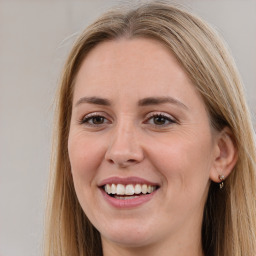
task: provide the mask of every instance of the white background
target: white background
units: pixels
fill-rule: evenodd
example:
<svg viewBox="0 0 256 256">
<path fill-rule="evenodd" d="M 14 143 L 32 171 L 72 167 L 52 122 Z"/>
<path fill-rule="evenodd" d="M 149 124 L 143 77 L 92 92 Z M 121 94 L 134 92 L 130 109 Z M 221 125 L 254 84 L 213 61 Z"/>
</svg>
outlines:
<svg viewBox="0 0 256 256">
<path fill-rule="evenodd" d="M 43 221 L 45 202 L 45 197 L 50 155 L 52 122 L 53 111 L 52 107 L 54 95 L 60 71 L 66 55 L 70 48 L 77 34 L 90 22 L 106 9 L 118 3 L 118 1 L 102 0 L 30 0 L 0 0 L 0 256 L 32 256 L 41 255 L 42 247 Z M 256 114 L 256 1 L 244 0 L 210 0 L 192 1 L 187 0 L 175 2 L 184 3 L 194 12 L 200 15 L 217 28 L 228 43 L 235 58 L 245 84 L 248 99 L 252 114 Z"/>
</svg>

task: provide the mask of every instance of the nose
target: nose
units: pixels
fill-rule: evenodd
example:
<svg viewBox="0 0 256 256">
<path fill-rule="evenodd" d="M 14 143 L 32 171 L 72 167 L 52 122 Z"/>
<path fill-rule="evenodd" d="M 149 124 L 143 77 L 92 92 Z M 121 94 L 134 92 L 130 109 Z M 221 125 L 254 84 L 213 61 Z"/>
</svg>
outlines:
<svg viewBox="0 0 256 256">
<path fill-rule="evenodd" d="M 144 159 L 144 155 L 143 150 L 139 142 L 138 137 L 138 133 L 136 132 L 136 128 L 132 125 L 128 126 L 124 124 L 125 125 L 120 125 L 113 131 L 108 148 L 105 155 L 105 159 L 111 164 L 116 165 L 120 168 L 124 168 L 139 163 Z"/>
</svg>

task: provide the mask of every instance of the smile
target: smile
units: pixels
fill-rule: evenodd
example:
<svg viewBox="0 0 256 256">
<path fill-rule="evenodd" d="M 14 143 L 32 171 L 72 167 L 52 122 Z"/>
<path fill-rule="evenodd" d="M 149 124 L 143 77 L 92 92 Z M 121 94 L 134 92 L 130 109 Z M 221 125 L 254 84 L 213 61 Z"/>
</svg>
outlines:
<svg viewBox="0 0 256 256">
<path fill-rule="evenodd" d="M 140 196 L 141 195 L 150 194 L 156 190 L 157 188 L 157 186 L 150 185 L 144 184 L 134 184 L 136 185 L 130 184 L 126 185 L 122 184 L 106 184 L 104 187 L 105 192 L 109 195 L 117 199 L 124 200 L 136 198 Z"/>
<path fill-rule="evenodd" d="M 152 182 L 147 180 L 140 177 L 136 177 L 132 176 L 133 177 L 112 177 L 102 180 L 98 185 L 102 194 L 104 199 L 112 206 L 116 208 L 122 209 L 138 207 L 149 201 L 154 198 L 160 187 L 159 183 Z"/>
</svg>

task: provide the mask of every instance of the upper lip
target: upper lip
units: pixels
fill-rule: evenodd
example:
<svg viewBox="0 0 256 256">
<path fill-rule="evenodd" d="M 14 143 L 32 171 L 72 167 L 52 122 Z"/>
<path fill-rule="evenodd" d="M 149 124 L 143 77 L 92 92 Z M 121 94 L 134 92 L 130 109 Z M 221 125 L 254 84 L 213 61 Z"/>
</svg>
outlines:
<svg viewBox="0 0 256 256">
<path fill-rule="evenodd" d="M 145 184 L 155 186 L 159 186 L 159 184 L 154 182 L 149 181 L 143 178 L 132 176 L 130 177 L 113 177 L 107 178 L 101 181 L 98 185 L 99 187 L 103 186 L 107 184 L 121 184 L 125 185 L 132 184 Z"/>
</svg>

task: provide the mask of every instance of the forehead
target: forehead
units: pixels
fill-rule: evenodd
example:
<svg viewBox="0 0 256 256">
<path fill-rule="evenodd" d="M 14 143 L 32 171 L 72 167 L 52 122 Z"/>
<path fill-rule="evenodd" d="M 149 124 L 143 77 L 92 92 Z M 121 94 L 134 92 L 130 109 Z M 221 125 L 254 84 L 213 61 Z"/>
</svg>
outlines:
<svg viewBox="0 0 256 256">
<path fill-rule="evenodd" d="M 168 48 L 156 40 L 143 38 L 129 39 L 122 38 L 117 40 L 108 41 L 101 43 L 91 50 L 84 60 L 78 73 L 75 85 L 74 98 L 81 96 L 100 96 L 110 98 L 116 96 L 123 99 L 130 97 L 138 100 L 143 97 L 160 96 L 174 96 L 183 100 L 187 97 L 191 98 L 193 93 L 197 98 L 199 96 L 190 80 L 182 67 Z"/>
</svg>

